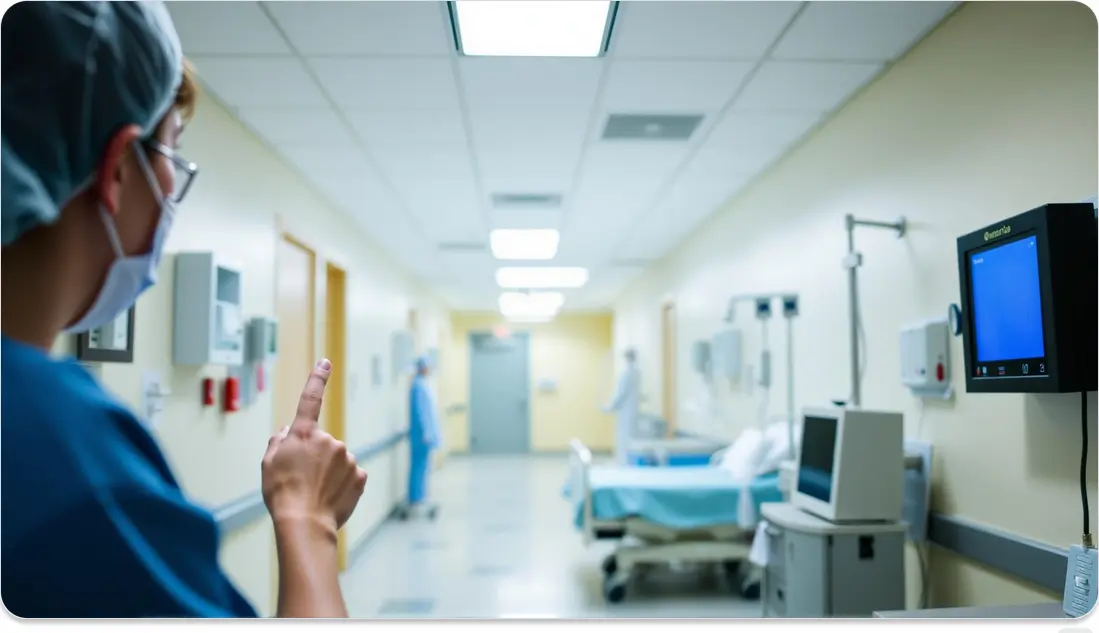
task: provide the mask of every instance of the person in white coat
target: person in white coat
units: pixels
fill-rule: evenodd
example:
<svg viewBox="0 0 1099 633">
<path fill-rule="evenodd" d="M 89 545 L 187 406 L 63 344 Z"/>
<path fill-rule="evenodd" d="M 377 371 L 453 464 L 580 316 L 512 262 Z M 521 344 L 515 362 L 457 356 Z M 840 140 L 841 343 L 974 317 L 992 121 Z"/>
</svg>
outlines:
<svg viewBox="0 0 1099 633">
<path fill-rule="evenodd" d="M 638 422 L 640 393 L 640 373 L 636 363 L 637 357 L 636 351 L 631 348 L 626 351 L 624 355 L 626 365 L 619 377 L 615 393 L 610 402 L 603 409 L 609 413 L 616 413 L 617 417 L 615 432 L 615 453 L 616 461 L 621 464 L 627 463 L 627 452 L 630 441 L 634 434 Z"/>
</svg>

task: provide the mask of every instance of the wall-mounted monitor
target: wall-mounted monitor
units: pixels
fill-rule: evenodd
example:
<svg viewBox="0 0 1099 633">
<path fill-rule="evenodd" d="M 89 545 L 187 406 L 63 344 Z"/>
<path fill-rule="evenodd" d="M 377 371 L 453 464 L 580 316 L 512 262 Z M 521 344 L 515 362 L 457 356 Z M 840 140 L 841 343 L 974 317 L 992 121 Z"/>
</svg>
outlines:
<svg viewBox="0 0 1099 633">
<path fill-rule="evenodd" d="M 1097 239 L 1094 207 L 1089 203 L 1076 204 L 1048 204 L 958 238 L 957 244 L 963 320 L 962 324 L 967 392 L 1028 393 L 1051 393 L 1096 390 L 1097 304 Z"/>
</svg>

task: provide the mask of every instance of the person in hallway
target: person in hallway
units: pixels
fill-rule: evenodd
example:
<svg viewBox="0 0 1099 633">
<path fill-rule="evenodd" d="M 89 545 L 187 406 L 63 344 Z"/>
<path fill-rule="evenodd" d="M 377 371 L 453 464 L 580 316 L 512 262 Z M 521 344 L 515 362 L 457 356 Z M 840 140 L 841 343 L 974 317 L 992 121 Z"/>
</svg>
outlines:
<svg viewBox="0 0 1099 633">
<path fill-rule="evenodd" d="M 2 284 L 10 297 L 0 319 L 0 352 L 2 393 L 0 547 L 3 565 L 0 593 L 8 610 L 16 616 L 44 618 L 241 617 L 257 615 L 218 565 L 219 532 L 212 515 L 186 498 L 155 439 L 138 419 L 74 360 L 53 358 L 50 353 L 59 335 L 94 330 L 131 307 L 143 291 L 156 282 L 157 268 L 176 210 L 198 169 L 176 153 L 177 141 L 195 106 L 197 86 L 165 7 L 157 2 L 30 2 L 10 7 L 0 27 L 2 97 Z M 273 520 L 279 564 L 278 615 L 290 617 L 346 617 L 338 582 L 337 531 L 356 507 L 367 478 L 343 445 L 316 427 L 331 363 L 322 360 L 309 375 L 293 423 L 270 439 L 261 467 L 262 495 Z"/>
<path fill-rule="evenodd" d="M 640 373 L 636 363 L 637 357 L 636 350 L 630 348 L 624 352 L 625 366 L 619 377 L 616 390 L 610 402 L 604 409 L 607 413 L 615 413 L 617 417 L 615 429 L 615 453 L 616 461 L 621 464 L 626 464 L 628 459 L 628 445 L 634 434 L 639 415 L 640 387 Z"/>
<path fill-rule="evenodd" d="M 409 404 L 410 418 L 409 432 L 410 458 L 408 489 L 408 504 L 402 513 L 405 518 L 416 515 L 425 510 L 431 519 L 437 514 L 437 507 L 427 505 L 427 487 L 429 474 L 432 466 L 431 453 L 440 445 L 439 429 L 434 400 L 428 381 L 430 370 L 427 358 L 421 357 L 416 360 L 416 375 L 411 383 Z"/>
</svg>

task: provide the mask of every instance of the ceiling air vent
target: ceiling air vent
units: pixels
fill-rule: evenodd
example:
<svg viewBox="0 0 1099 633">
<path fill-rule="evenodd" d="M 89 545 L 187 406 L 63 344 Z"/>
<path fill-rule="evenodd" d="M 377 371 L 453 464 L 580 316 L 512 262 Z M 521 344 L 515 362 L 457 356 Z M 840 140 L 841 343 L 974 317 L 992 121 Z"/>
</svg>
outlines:
<svg viewBox="0 0 1099 633">
<path fill-rule="evenodd" d="M 482 252 L 486 250 L 486 244 L 482 242 L 446 242 L 438 244 L 439 251 L 449 253 L 471 253 Z"/>
<path fill-rule="evenodd" d="M 703 115 L 634 114 L 611 114 L 608 118 L 602 134 L 602 140 L 638 140 L 679 141 L 688 140 L 702 121 Z"/>
<path fill-rule="evenodd" d="M 494 193 L 491 198 L 493 208 L 543 208 L 547 209 L 560 207 L 562 203 L 562 195 L 555 193 Z"/>
</svg>

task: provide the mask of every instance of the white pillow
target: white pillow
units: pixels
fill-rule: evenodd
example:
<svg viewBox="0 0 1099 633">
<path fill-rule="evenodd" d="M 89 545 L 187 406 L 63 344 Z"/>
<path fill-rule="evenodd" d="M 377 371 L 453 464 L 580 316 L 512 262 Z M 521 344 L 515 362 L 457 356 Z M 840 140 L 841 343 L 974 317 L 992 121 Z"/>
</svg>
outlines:
<svg viewBox="0 0 1099 633">
<path fill-rule="evenodd" d="M 769 424 L 764 433 L 765 440 L 769 444 L 767 452 L 761 457 L 758 463 L 758 469 L 753 475 L 761 475 L 766 473 L 778 471 L 782 462 L 790 458 L 789 439 L 786 420 Z M 794 431 L 795 443 L 795 456 L 799 430 L 795 427 Z"/>
<path fill-rule="evenodd" d="M 719 466 L 731 474 L 736 481 L 749 481 L 756 475 L 762 459 L 766 456 L 770 446 L 768 441 L 763 432 L 755 428 L 749 428 L 744 430 L 726 451 Z"/>
</svg>

